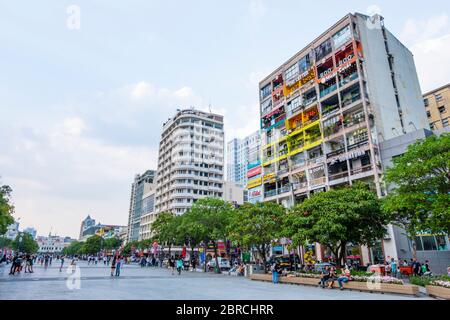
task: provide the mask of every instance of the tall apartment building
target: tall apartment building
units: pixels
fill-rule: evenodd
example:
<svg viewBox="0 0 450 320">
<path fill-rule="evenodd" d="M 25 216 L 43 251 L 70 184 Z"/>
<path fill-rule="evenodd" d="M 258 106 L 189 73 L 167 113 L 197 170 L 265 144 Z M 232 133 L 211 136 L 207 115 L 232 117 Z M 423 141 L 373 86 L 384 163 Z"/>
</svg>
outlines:
<svg viewBox="0 0 450 320">
<path fill-rule="evenodd" d="M 264 201 L 275 201 L 289 207 L 317 192 L 322 192 L 334 187 L 351 184 L 356 181 L 372 182 L 379 196 L 385 194 L 380 181 L 382 170 L 379 143 L 421 128 L 427 128 L 428 124 L 413 57 L 410 51 L 385 28 L 383 18 L 378 15 L 370 17 L 357 13 L 347 15 L 260 82 L 260 112 L 262 136 L 262 159 L 261 190 Z M 322 253 L 316 249 L 319 260 Z"/>
<path fill-rule="evenodd" d="M 142 209 L 140 221 L 140 225 L 139 240 L 143 240 L 150 239 L 152 235 L 151 228 L 151 224 L 156 220 L 157 216 L 155 210 L 155 201 L 156 187 L 156 183 L 151 183 L 153 184 L 148 184 L 144 187 L 144 191 L 142 203 Z"/>
<path fill-rule="evenodd" d="M 236 183 L 245 186 L 247 183 L 247 173 L 249 164 L 260 161 L 261 137 L 259 131 L 257 131 L 243 139 L 234 139 L 227 143 L 227 181 Z"/>
<path fill-rule="evenodd" d="M 445 128 L 450 126 L 450 83 L 425 94 L 424 95 L 424 102 L 428 119 L 430 126 L 430 130 L 435 130 Z"/>
<path fill-rule="evenodd" d="M 154 182 L 156 173 L 154 170 L 147 170 L 145 173 L 136 175 L 133 183 L 132 184 L 130 201 L 128 225 L 127 236 L 127 241 L 135 241 L 139 239 L 140 226 L 141 216 L 142 214 L 143 198 L 145 190 L 151 186 Z"/>
<path fill-rule="evenodd" d="M 175 116 L 164 123 L 159 149 L 158 170 L 155 204 L 156 213 L 170 211 L 176 214 L 184 214 L 197 199 L 208 197 L 223 197 L 224 159 L 224 139 L 223 116 L 192 109 L 186 109 L 177 111 Z"/>
</svg>

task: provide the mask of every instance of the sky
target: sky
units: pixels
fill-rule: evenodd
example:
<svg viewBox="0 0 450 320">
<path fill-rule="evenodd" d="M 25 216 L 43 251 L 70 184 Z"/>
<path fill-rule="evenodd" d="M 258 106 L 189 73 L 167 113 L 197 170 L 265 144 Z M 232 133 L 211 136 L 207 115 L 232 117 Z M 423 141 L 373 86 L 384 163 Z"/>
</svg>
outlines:
<svg viewBox="0 0 450 320">
<path fill-rule="evenodd" d="M 224 114 L 226 140 L 243 137 L 258 129 L 258 82 L 349 12 L 380 13 L 385 17 L 386 27 L 408 46 L 414 54 L 422 90 L 427 91 L 450 82 L 450 2 L 437 0 L 424 1 L 379 1 L 349 0 L 345 1 L 245 0 L 213 1 L 209 0 L 175 1 L 102 1 L 98 0 L 46 1 L 0 1 L 0 183 L 13 187 L 13 201 L 16 207 L 15 218 L 20 220 L 21 228 L 36 227 L 39 235 L 54 234 L 77 237 L 81 222 L 88 214 L 101 223 L 127 225 L 131 185 L 134 175 L 157 167 L 158 146 L 163 122 L 173 115 L 178 108 L 194 107 Z"/>
</svg>

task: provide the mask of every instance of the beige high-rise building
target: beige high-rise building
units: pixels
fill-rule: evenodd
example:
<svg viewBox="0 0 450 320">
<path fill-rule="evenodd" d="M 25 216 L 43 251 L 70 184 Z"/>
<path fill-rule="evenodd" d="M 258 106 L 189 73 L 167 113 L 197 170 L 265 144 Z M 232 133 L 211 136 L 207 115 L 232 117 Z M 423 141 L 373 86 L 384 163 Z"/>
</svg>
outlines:
<svg viewBox="0 0 450 320">
<path fill-rule="evenodd" d="M 436 130 L 444 128 L 449 126 L 450 118 L 450 84 L 446 85 L 424 94 L 424 99 L 425 107 L 428 118 L 430 125 L 430 130 Z"/>
<path fill-rule="evenodd" d="M 186 212 L 197 199 L 208 197 L 223 198 L 224 158 L 224 139 L 223 116 L 192 109 L 178 110 L 174 117 L 170 119 L 164 124 L 159 148 L 158 171 L 156 182 L 155 209 L 156 214 L 167 211 L 180 215 Z"/>
</svg>

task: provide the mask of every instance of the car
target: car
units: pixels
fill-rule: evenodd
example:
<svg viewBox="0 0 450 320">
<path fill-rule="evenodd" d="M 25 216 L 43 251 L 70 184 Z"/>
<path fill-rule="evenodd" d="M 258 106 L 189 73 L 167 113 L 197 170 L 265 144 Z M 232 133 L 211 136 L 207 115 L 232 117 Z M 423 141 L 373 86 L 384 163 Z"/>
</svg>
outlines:
<svg viewBox="0 0 450 320">
<path fill-rule="evenodd" d="M 286 255 L 282 256 L 281 255 L 279 256 L 273 256 L 268 260 L 269 267 L 274 263 L 278 263 L 281 269 L 286 270 L 292 271 L 295 267 L 295 263 L 299 264 L 299 260 L 298 257 L 290 256 Z"/>
<path fill-rule="evenodd" d="M 231 265 L 229 260 L 225 258 L 218 257 L 219 266 L 221 270 L 227 270 L 231 269 Z M 213 258 L 207 263 L 208 268 L 210 269 L 214 269 L 216 266 L 216 260 L 217 259 Z"/>
</svg>

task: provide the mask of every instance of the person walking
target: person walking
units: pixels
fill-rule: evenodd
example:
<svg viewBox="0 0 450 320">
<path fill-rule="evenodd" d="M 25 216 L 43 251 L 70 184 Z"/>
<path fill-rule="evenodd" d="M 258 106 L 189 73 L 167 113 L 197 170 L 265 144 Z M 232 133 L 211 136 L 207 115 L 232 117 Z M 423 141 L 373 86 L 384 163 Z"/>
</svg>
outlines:
<svg viewBox="0 0 450 320">
<path fill-rule="evenodd" d="M 16 253 L 12 259 L 11 267 L 10 270 L 9 274 L 12 275 L 16 274 L 15 273 L 16 267 L 16 262 L 18 258 L 18 254 Z"/>
<path fill-rule="evenodd" d="M 178 275 L 181 275 L 181 272 L 183 268 L 183 261 L 181 257 L 180 256 L 176 262 L 177 269 L 178 273 Z"/>
<path fill-rule="evenodd" d="M 272 277 L 272 281 L 274 284 L 278 284 L 279 282 L 279 267 L 277 263 L 275 262 L 274 262 L 271 267 Z"/>
<path fill-rule="evenodd" d="M 171 270 L 171 274 L 174 275 L 175 267 L 175 263 L 174 261 L 170 256 L 168 260 L 168 265 Z"/>
<path fill-rule="evenodd" d="M 103 256 L 103 261 L 105 267 L 107 264 L 107 257 L 106 256 L 107 255 Z"/>
<path fill-rule="evenodd" d="M 391 272 L 391 276 L 396 278 L 397 276 L 397 264 L 394 258 L 391 258 L 390 265 Z"/>
<path fill-rule="evenodd" d="M 44 266 L 46 270 L 49 264 L 49 255 L 45 255 L 44 260 Z"/>
<path fill-rule="evenodd" d="M 65 256 L 62 255 L 60 258 L 60 266 L 59 271 L 62 272 L 63 264 L 64 266 Z"/>
<path fill-rule="evenodd" d="M 121 257 L 117 259 L 116 265 L 115 276 L 120 276 L 120 270 L 122 266 L 123 262 L 123 257 Z"/>
<path fill-rule="evenodd" d="M 114 256 L 111 263 L 111 276 L 114 276 L 115 272 L 116 264 L 117 261 L 116 256 Z"/>
</svg>

